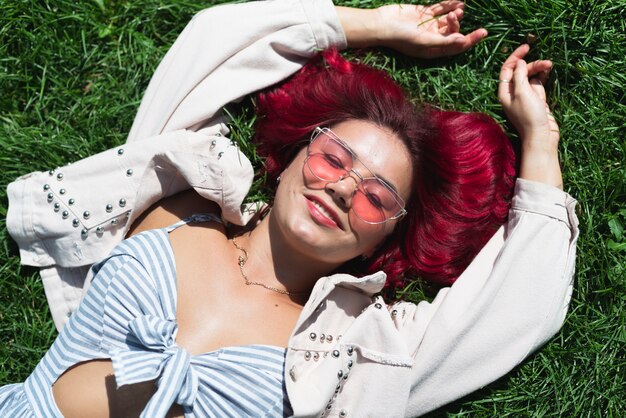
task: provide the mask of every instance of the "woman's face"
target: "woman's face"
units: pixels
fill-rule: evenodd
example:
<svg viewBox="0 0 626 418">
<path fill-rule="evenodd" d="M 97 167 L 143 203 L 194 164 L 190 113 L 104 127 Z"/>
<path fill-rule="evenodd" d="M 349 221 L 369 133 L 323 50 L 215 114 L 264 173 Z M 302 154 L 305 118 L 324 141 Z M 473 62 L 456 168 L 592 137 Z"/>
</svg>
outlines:
<svg viewBox="0 0 626 418">
<path fill-rule="evenodd" d="M 406 203 L 410 196 L 413 167 L 409 152 L 402 140 L 390 131 L 371 122 L 359 120 L 348 120 L 330 127 L 338 139 L 359 158 L 353 161 L 352 169 L 358 173 L 348 172 L 343 179 L 336 181 L 325 181 L 315 176 L 306 162 L 307 148 L 302 149 L 281 175 L 271 216 L 288 243 L 304 254 L 324 262 L 340 264 L 360 255 L 370 256 L 393 230 L 399 219 L 393 219 L 377 224 L 365 222 L 362 218 L 369 216 L 367 204 L 372 202 L 356 191 L 363 178 L 377 176 L 384 179 Z M 342 162 L 338 160 L 336 166 L 342 166 Z M 361 216 L 354 213 L 357 209 Z"/>
</svg>

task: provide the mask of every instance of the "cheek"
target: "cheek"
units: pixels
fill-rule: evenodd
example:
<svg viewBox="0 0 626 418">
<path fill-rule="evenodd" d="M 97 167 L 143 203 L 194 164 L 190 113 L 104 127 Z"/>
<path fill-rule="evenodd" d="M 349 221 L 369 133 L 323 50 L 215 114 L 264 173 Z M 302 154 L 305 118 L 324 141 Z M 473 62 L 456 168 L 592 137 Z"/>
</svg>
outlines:
<svg viewBox="0 0 626 418">
<path fill-rule="evenodd" d="M 304 183 L 307 188 L 319 190 L 324 188 L 327 183 L 314 175 L 309 167 L 304 160 L 302 163 L 301 175 L 303 179 Z"/>
<path fill-rule="evenodd" d="M 352 210 L 349 214 L 350 225 L 357 238 L 361 243 L 369 248 L 375 247 L 384 241 L 393 231 L 396 224 L 396 221 L 391 221 L 380 224 L 370 224 L 361 220 L 358 216 L 356 216 Z"/>
<path fill-rule="evenodd" d="M 305 174 L 304 165 L 305 167 L 304 160 L 305 155 L 301 150 L 290 163 L 284 168 L 280 174 L 280 185 L 290 185 L 304 182 L 302 181 Z"/>
</svg>

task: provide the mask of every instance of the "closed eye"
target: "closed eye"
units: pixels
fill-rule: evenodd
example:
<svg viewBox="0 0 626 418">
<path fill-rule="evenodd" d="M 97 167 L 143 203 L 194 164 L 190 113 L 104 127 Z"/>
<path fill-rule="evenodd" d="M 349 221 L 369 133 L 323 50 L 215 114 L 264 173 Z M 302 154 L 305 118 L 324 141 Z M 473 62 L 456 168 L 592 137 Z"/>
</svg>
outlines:
<svg viewBox="0 0 626 418">
<path fill-rule="evenodd" d="M 324 158 L 332 167 L 336 168 L 345 169 L 343 164 L 342 162 L 336 155 L 332 154 L 324 153 Z"/>
<path fill-rule="evenodd" d="M 373 193 L 363 192 L 366 197 L 368 200 L 374 207 L 379 208 L 383 208 L 383 204 L 379 196 Z"/>
</svg>

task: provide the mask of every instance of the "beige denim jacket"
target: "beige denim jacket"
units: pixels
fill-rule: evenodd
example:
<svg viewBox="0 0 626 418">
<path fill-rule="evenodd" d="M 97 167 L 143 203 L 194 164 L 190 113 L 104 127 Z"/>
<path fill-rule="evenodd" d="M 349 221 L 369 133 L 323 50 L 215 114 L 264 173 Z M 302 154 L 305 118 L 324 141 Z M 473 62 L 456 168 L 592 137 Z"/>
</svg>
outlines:
<svg viewBox="0 0 626 418">
<path fill-rule="evenodd" d="M 221 205 L 225 220 L 242 225 L 255 210 L 242 204 L 253 177 L 251 164 L 225 136 L 228 132 L 221 109 L 225 104 L 279 81 L 296 71 L 315 52 L 332 46 L 344 48 L 345 39 L 333 7 L 328 0 L 283 0 L 214 7 L 195 15 L 161 63 L 151 81 L 125 145 L 53 171 L 29 174 L 9 185 L 9 209 L 6 226 L 19 245 L 22 263 L 40 267 L 53 317 L 59 329 L 79 302 L 88 266 L 104 257 L 124 236 L 130 223 L 155 201 L 190 187 Z M 319 279 L 289 340 L 285 376 L 287 391 L 295 416 L 384 417 L 418 416 L 479 388 L 508 372 L 558 331 L 564 319 L 572 289 L 578 223 L 574 212 L 575 200 L 557 188 L 518 179 L 509 222 L 498 231 L 453 286 L 441 290 L 432 302 L 387 304 L 373 295 L 380 291 L 386 278 L 383 272 L 360 278 L 340 274 Z"/>
</svg>

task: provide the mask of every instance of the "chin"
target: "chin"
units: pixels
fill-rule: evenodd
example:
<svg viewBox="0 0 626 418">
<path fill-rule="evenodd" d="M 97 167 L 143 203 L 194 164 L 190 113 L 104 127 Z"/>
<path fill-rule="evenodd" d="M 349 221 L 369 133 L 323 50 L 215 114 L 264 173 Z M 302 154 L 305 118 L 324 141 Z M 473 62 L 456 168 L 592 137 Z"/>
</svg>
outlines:
<svg viewBox="0 0 626 418">
<path fill-rule="evenodd" d="M 293 219 L 290 224 L 288 233 L 295 237 L 296 241 L 314 247 L 323 247 L 325 242 L 327 243 L 332 240 L 336 240 L 336 237 L 331 237 L 330 231 L 323 231 L 323 228 L 310 221 Z"/>
<path fill-rule="evenodd" d="M 302 253 L 314 258 L 318 258 L 320 262 L 331 263 L 342 263 L 352 258 L 348 256 L 344 256 L 340 255 L 341 249 L 345 249 L 348 243 L 343 243 L 344 240 L 331 230 L 327 230 L 323 227 L 318 225 L 313 221 L 292 219 L 286 234 L 293 237 L 291 244 Z"/>
</svg>

